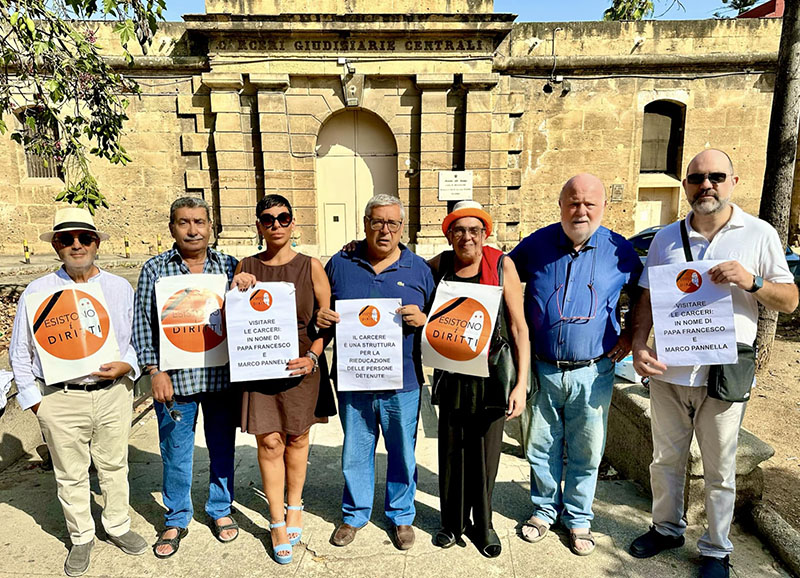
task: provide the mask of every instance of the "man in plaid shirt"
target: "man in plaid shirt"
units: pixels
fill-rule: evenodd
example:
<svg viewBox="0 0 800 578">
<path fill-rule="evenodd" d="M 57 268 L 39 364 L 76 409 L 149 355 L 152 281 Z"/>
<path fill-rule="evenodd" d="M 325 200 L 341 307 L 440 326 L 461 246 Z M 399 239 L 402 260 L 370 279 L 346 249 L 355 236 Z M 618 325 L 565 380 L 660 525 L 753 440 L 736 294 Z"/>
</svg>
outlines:
<svg viewBox="0 0 800 578">
<path fill-rule="evenodd" d="M 165 507 L 165 529 L 154 546 L 155 556 L 166 559 L 177 552 L 180 541 L 188 532 L 187 527 L 193 515 L 191 490 L 195 424 L 199 408 L 202 404 L 205 436 L 210 460 L 209 495 L 205 508 L 213 523 L 214 534 L 222 542 L 230 542 L 238 536 L 238 526 L 231 516 L 233 493 L 234 451 L 240 399 L 230 387 L 228 366 L 162 371 L 159 367 L 159 322 L 156 301 L 155 282 L 162 277 L 193 274 L 226 274 L 230 283 L 238 260 L 208 247 L 212 226 L 208 204 L 200 198 L 184 197 L 173 202 L 170 211 L 170 231 L 175 241 L 171 249 L 148 260 L 141 271 L 134 306 L 133 339 L 139 362 L 151 377 L 153 398 L 159 425 L 160 448 L 163 462 L 162 494 Z"/>
</svg>

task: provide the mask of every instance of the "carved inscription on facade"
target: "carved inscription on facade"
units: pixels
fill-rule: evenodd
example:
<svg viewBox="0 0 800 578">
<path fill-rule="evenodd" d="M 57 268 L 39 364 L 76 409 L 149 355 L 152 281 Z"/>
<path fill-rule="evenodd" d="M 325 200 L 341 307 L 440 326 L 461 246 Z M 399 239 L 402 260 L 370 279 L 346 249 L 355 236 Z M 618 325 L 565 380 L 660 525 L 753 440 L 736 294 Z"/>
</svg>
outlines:
<svg viewBox="0 0 800 578">
<path fill-rule="evenodd" d="M 389 39 L 347 38 L 325 39 L 304 39 L 269 37 L 237 37 L 229 36 L 216 39 L 211 42 L 211 49 L 222 52 L 249 52 L 253 51 L 287 53 L 332 53 L 336 54 L 359 53 L 422 53 L 427 52 L 442 53 L 455 52 L 460 53 L 491 52 L 494 48 L 492 38 L 473 38 L 467 39 L 449 38 L 427 39 L 429 40 L 396 38 Z"/>
</svg>

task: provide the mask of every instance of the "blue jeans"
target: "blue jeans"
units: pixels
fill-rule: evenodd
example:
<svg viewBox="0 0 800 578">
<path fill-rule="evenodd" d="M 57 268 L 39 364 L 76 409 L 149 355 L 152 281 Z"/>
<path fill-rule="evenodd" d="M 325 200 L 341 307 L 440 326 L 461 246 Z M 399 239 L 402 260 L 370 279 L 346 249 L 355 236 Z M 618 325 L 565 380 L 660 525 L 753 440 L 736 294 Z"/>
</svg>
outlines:
<svg viewBox="0 0 800 578">
<path fill-rule="evenodd" d="M 173 408 L 179 410 L 182 415 L 181 421 L 174 421 L 163 403 L 154 402 L 159 425 L 160 448 L 163 464 L 162 492 L 164 504 L 167 509 L 165 516 L 165 525 L 186 528 L 194 514 L 191 496 L 194 439 L 199 406 L 202 405 L 205 436 L 209 454 L 209 496 L 205 506 L 206 513 L 215 520 L 230 514 L 233 497 L 234 457 L 236 428 L 239 423 L 239 406 L 241 395 L 239 391 L 227 390 L 220 392 L 201 393 L 189 396 L 175 397 Z"/>
<path fill-rule="evenodd" d="M 416 436 L 420 405 L 420 388 L 413 391 L 372 393 L 366 392 L 338 392 L 340 418 L 344 433 L 342 465 L 345 482 L 342 502 L 343 522 L 358 528 L 365 526 L 370 519 L 373 504 L 374 488 L 375 452 L 381 429 L 388 456 L 387 463 L 385 510 L 386 516 L 395 525 L 411 525 L 415 517 L 415 506 L 414 501 L 417 477 L 415 454 Z"/>
<path fill-rule="evenodd" d="M 541 388 L 530 405 L 530 421 L 527 434 L 527 457 L 531 467 L 531 497 L 536 517 L 551 524 L 560 516 L 566 529 L 588 528 L 593 517 L 592 508 L 599 465 L 605 448 L 607 417 L 613 389 L 614 364 L 609 358 L 605 358 L 590 366 L 573 370 L 561 370 L 549 363 L 536 361 L 535 366 Z M 565 454 L 566 458 L 566 473 L 563 491 L 561 485 Z"/>
</svg>

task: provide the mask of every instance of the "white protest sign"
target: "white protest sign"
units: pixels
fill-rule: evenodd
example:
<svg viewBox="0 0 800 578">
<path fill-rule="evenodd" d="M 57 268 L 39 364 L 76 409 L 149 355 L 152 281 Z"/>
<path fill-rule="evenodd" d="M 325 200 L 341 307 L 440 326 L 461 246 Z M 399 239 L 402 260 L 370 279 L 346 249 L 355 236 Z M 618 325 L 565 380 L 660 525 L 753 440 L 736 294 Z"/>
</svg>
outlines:
<svg viewBox="0 0 800 578">
<path fill-rule="evenodd" d="M 488 358 L 489 346 L 496 321 L 503 289 L 497 286 L 468 283 L 442 281 L 438 285 L 432 308 L 423 332 L 422 347 L 422 361 L 427 366 L 452 372 L 482 377 L 489 377 Z"/>
<path fill-rule="evenodd" d="M 669 366 L 691 366 L 735 363 L 738 359 L 731 292 L 729 284 L 717 284 L 712 281 L 708 270 L 723 261 L 703 260 L 651 267 L 648 272 L 650 285 L 650 292 L 657 355 L 659 360 Z"/>
<path fill-rule="evenodd" d="M 97 283 L 82 283 L 62 287 L 51 291 L 29 294 L 25 299 L 28 321 L 42 368 L 45 384 L 52 384 L 84 377 L 96 371 L 105 363 L 122 359 L 101 286 Z"/>
<path fill-rule="evenodd" d="M 163 370 L 222 366 L 228 362 L 225 326 L 223 320 L 224 297 L 227 287 L 227 276 L 223 274 L 192 274 L 163 277 L 155 282 L 156 299 L 159 316 L 160 344 L 159 368 Z"/>
<path fill-rule="evenodd" d="M 366 391 L 397 390 L 403 387 L 402 317 L 394 312 L 402 305 L 401 299 L 368 299 L 336 300 L 335 308 L 341 319 L 336 326 L 337 386 L 338 391 Z"/>
<path fill-rule="evenodd" d="M 244 292 L 235 288 L 227 293 L 225 305 L 228 350 L 230 361 L 230 378 L 232 382 L 289 377 L 290 372 L 285 368 L 289 361 L 299 357 L 299 348 L 296 309 L 295 284 L 286 282 L 261 282 Z"/>
</svg>

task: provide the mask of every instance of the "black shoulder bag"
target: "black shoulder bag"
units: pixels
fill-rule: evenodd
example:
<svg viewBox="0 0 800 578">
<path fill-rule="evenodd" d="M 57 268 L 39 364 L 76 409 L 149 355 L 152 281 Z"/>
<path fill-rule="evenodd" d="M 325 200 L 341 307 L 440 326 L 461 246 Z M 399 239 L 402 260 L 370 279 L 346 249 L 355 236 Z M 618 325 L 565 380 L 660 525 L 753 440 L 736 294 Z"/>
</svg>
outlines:
<svg viewBox="0 0 800 578">
<path fill-rule="evenodd" d="M 497 320 L 491 342 L 488 360 L 490 374 L 494 380 L 502 386 L 504 390 L 506 401 L 509 397 L 512 389 L 517 385 L 517 369 L 514 362 L 513 345 L 513 339 L 510 333 L 507 309 L 503 297 L 501 297 Z M 533 373 L 529 370 L 527 385 L 527 396 L 529 400 L 538 390 L 538 384 Z M 503 264 L 506 255 L 501 255 L 497 263 L 498 285 L 502 288 L 504 283 Z"/>
<path fill-rule="evenodd" d="M 756 352 L 752 345 L 737 342 L 738 362 L 731 364 L 710 365 L 707 386 L 707 392 L 710 397 L 728 402 L 745 402 L 749 400 L 751 389 L 755 376 L 755 362 Z M 685 220 L 681 220 L 680 225 L 681 235 L 685 258 L 687 262 L 691 262 L 693 258 L 690 248 Z"/>
</svg>

